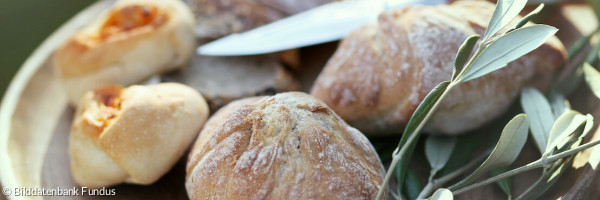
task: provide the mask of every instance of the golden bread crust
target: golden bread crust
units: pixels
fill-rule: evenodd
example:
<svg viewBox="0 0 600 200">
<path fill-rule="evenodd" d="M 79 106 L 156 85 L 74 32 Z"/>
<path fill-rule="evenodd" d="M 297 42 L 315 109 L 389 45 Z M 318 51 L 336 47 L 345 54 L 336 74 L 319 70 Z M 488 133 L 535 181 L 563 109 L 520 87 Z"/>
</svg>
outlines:
<svg viewBox="0 0 600 200">
<path fill-rule="evenodd" d="M 311 89 L 311 94 L 325 102 L 346 121 L 366 134 L 375 135 L 399 133 L 418 105 L 437 84 L 451 78 L 456 53 L 459 47 L 468 36 L 483 33 L 495 6 L 487 1 L 460 1 L 449 5 L 429 6 L 414 6 L 381 14 L 377 22 L 367 25 L 351 34 L 342 41 L 338 50 L 328 62 Z M 565 62 L 566 54 L 563 46 L 556 37 L 552 37 L 549 41 L 536 50 L 511 63 L 507 67 L 480 78 L 462 84 L 452 90 L 424 128 L 431 133 L 455 134 L 474 129 L 503 113 L 516 96 L 521 87 L 533 81 L 548 80 L 555 70 Z"/>
<path fill-rule="evenodd" d="M 374 149 L 366 138 L 357 130 L 349 126 L 322 102 L 306 94 L 298 92 L 288 92 L 269 97 L 255 97 L 234 101 L 221 109 L 210 118 L 195 144 L 188 158 L 186 184 L 188 195 L 191 199 L 374 199 L 384 175 L 384 169 Z"/>
</svg>

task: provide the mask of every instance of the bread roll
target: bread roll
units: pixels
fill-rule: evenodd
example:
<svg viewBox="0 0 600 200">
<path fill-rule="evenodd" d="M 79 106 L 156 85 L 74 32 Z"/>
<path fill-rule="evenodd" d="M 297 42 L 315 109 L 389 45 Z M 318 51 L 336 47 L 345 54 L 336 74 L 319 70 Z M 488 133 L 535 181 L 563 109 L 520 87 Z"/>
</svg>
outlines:
<svg viewBox="0 0 600 200">
<path fill-rule="evenodd" d="M 486 1 L 459 1 L 449 5 L 429 6 L 414 6 L 381 14 L 377 22 L 369 24 L 352 33 L 344 39 L 317 79 L 311 90 L 311 94 L 322 100 L 351 125 L 369 135 L 377 135 L 400 133 L 419 104 L 437 84 L 451 78 L 456 53 L 459 47 L 468 36 L 476 34 L 482 35 L 494 10 L 494 5 Z M 426 131 L 431 133 L 456 134 L 476 128 L 502 114 L 515 98 L 523 86 L 535 81 L 548 80 L 552 75 L 566 60 L 565 50 L 562 44 L 556 37 L 552 37 L 538 49 L 508 64 L 505 68 L 455 87 L 446 97 L 425 127 Z"/>
<path fill-rule="evenodd" d="M 55 71 L 62 81 L 65 87 L 71 103 L 76 105 L 85 92 L 101 86 L 116 84 L 128 85 L 137 83 L 159 73 L 176 69 L 187 62 L 194 51 L 195 41 L 193 30 L 195 23 L 190 9 L 181 0 L 120 0 L 106 13 L 74 35 L 56 51 L 54 58 Z"/>
<path fill-rule="evenodd" d="M 180 82 L 189 86 L 200 92 L 206 99 L 209 105 L 211 111 L 215 111 L 219 108 L 234 100 L 246 97 L 262 95 L 274 95 L 275 93 L 291 91 L 299 89 L 298 81 L 295 78 L 276 58 L 269 56 L 218 57 L 196 56 L 194 56 L 190 66 L 179 71 L 162 76 L 164 80 Z"/>
<path fill-rule="evenodd" d="M 117 184 L 123 182 L 139 184 L 150 184 L 156 181 L 163 175 L 168 172 L 190 146 L 208 117 L 208 107 L 201 95 L 191 88 L 177 83 L 164 83 L 150 86 L 133 86 L 126 88 L 118 86 L 107 86 L 86 93 L 76 112 L 69 140 L 69 148 L 71 159 L 71 170 L 73 178 L 78 185 L 95 188 Z"/>
<path fill-rule="evenodd" d="M 365 136 L 355 129 L 349 126 L 322 102 L 306 94 L 297 92 L 288 92 L 269 97 L 257 97 L 234 101 L 221 109 L 209 119 L 196 142 L 189 156 L 187 165 L 186 188 L 190 199 L 350 199 L 374 199 L 384 176 L 384 169 L 374 149 Z"/>
</svg>

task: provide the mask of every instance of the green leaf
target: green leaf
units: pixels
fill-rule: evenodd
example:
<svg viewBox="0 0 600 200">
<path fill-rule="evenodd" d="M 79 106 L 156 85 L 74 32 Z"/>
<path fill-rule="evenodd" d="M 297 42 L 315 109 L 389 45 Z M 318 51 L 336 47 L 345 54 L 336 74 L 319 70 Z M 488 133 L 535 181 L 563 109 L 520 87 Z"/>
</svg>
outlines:
<svg viewBox="0 0 600 200">
<path fill-rule="evenodd" d="M 412 144 L 406 144 L 409 145 L 409 146 L 407 150 L 406 156 L 401 158 L 396 168 L 398 175 L 399 180 L 404 180 L 408 170 L 408 165 L 411 157 L 417 145 L 417 142 L 413 142 Z M 399 189 L 404 189 L 404 185 L 405 181 L 401 181 L 397 183 L 399 192 L 397 193 L 402 194 L 402 191 Z M 418 137 L 417 135 L 417 139 L 418 141 Z"/>
<path fill-rule="evenodd" d="M 596 0 L 586 0 L 586 1 L 591 8 L 592 6 L 592 8 L 596 14 L 598 21 L 600 21 L 600 1 Z"/>
<path fill-rule="evenodd" d="M 589 133 L 593 126 L 593 116 L 589 114 L 588 113 L 585 117 L 584 122 L 572 132 L 565 137 L 559 137 L 557 140 L 556 147 L 558 150 L 558 152 L 562 152 L 567 150 L 571 148 L 579 146 L 579 144 L 587 134 L 588 133 Z M 576 118 L 583 118 L 580 116 L 576 116 Z"/>
<path fill-rule="evenodd" d="M 484 35 L 484 41 L 485 41 L 495 34 L 501 29 L 510 23 L 519 13 L 525 6 L 528 0 L 498 0 L 495 10 L 489 23 L 486 31 Z"/>
<path fill-rule="evenodd" d="M 590 114 L 586 114 L 586 124 L 583 131 L 582 135 L 578 136 L 581 139 L 587 135 L 592 129 L 594 124 L 593 116 Z"/>
<path fill-rule="evenodd" d="M 597 60 L 600 52 L 600 41 L 598 41 L 598 43 L 594 46 L 592 48 L 588 53 L 585 59 L 585 62 L 592 64 Z"/>
<path fill-rule="evenodd" d="M 557 91 L 567 96 L 573 92 L 580 84 L 583 79 L 583 72 L 582 67 L 573 67 L 573 70 L 570 71 L 566 78 L 561 81 L 558 85 Z"/>
<path fill-rule="evenodd" d="M 583 65 L 583 69 L 586 82 L 589 87 L 594 95 L 598 98 L 600 98 L 600 72 L 599 72 L 593 67 L 589 64 L 588 63 L 584 63 Z"/>
<path fill-rule="evenodd" d="M 456 143 L 456 137 L 441 136 L 437 135 L 433 135 L 428 137 L 425 141 L 425 154 L 428 161 L 431 167 L 430 181 L 435 174 L 445 166 L 449 159 Z"/>
<path fill-rule="evenodd" d="M 578 54 L 587 46 L 592 35 L 593 34 L 590 34 L 579 38 L 574 42 L 572 44 L 567 50 L 568 55 L 568 59 L 571 60 Z"/>
<path fill-rule="evenodd" d="M 542 174 L 542 181 L 538 182 L 537 183 L 537 184 L 530 186 L 534 188 L 533 190 L 530 190 L 529 194 L 521 194 L 525 196 L 526 197 L 530 197 L 527 199 L 538 199 L 538 197 L 545 193 L 553 184 L 557 182 L 557 181 L 556 177 L 560 177 L 560 175 L 568 168 L 561 168 L 560 166 L 564 165 L 568 166 L 572 164 L 573 159 L 574 155 L 558 161 L 553 164 L 552 165 L 546 173 Z M 554 173 L 555 175 L 556 173 L 555 178 L 551 179 L 550 178 Z"/>
<path fill-rule="evenodd" d="M 461 74 L 462 70 L 464 66 L 468 60 L 477 42 L 480 37 L 479 35 L 472 35 L 466 39 L 460 47 L 456 56 L 454 66 L 455 68 L 453 73 L 452 80 L 455 80 L 458 75 Z"/>
<path fill-rule="evenodd" d="M 401 148 L 409 137 L 411 133 L 414 134 L 413 132 L 416 130 L 419 125 L 425 118 L 428 113 L 431 112 L 434 105 L 439 99 L 450 83 L 449 81 L 445 81 L 440 83 L 427 95 L 414 112 L 409 121 L 405 129 L 402 137 L 398 147 Z"/>
<path fill-rule="evenodd" d="M 571 109 L 569 103 L 565 98 L 564 95 L 558 93 L 554 93 L 551 97 L 551 103 L 552 111 L 554 118 L 554 120 L 558 119 L 564 112 L 566 112 Z"/>
<path fill-rule="evenodd" d="M 450 83 L 449 81 L 445 81 L 438 84 L 424 99 L 419 105 L 411 117 L 406 127 L 397 148 L 401 148 L 412 134 L 420 134 L 415 132 L 414 132 L 422 121 L 423 121 L 429 112 L 433 112 L 432 110 L 434 105 L 440 98 L 444 92 L 448 87 Z M 411 157 L 412 153 L 416 147 L 416 142 L 412 144 L 408 144 L 409 148 L 406 152 L 406 156 L 401 158 L 397 167 L 400 170 L 399 175 L 400 180 L 403 180 L 407 169 L 408 163 Z M 399 187 L 402 188 L 403 182 L 399 182 Z"/>
<path fill-rule="evenodd" d="M 448 188 L 454 189 L 484 174 L 493 169 L 512 164 L 517 158 L 527 139 L 529 124 L 525 114 L 519 114 L 512 119 L 505 127 L 499 140 L 493 151 L 483 163 L 483 164 L 476 169 L 473 173 L 461 181 Z"/>
<path fill-rule="evenodd" d="M 545 155 L 553 151 L 554 147 L 556 147 L 563 139 L 568 137 L 572 133 L 576 131 L 580 126 L 586 122 L 586 117 L 578 112 L 573 110 L 569 110 L 571 111 L 566 112 L 557 119 L 552 128 L 550 132 L 549 139 L 546 148 Z"/>
<path fill-rule="evenodd" d="M 536 9 L 532 11 L 520 20 L 516 27 L 516 29 L 520 28 L 522 27 L 534 17 L 543 9 L 544 5 L 542 2 Z"/>
<path fill-rule="evenodd" d="M 420 182 L 418 178 L 411 170 L 407 170 L 406 177 L 404 181 L 404 185 L 403 189 L 406 198 L 412 200 L 417 199 L 418 196 L 423 189 L 423 187 Z M 403 190 L 399 190 L 398 190 L 399 192 Z M 395 168 L 398 169 L 399 167 Z"/>
<path fill-rule="evenodd" d="M 445 166 L 439 173 L 440 176 L 444 176 L 458 169 L 468 163 L 472 156 L 473 152 L 476 152 L 476 149 L 481 145 L 481 141 L 484 135 L 480 132 L 473 132 L 458 136 L 458 138 L 453 151 L 448 162 L 447 162 Z"/>
<path fill-rule="evenodd" d="M 544 25 L 535 25 L 518 29 L 504 35 L 493 42 L 478 56 L 471 66 L 468 66 L 466 73 L 460 78 L 462 82 L 465 82 L 487 74 L 505 66 L 510 62 L 532 51 L 540 46 L 550 37 L 556 33 L 557 29 L 553 27 Z"/>
<path fill-rule="evenodd" d="M 588 163 L 591 165 L 592 169 L 596 170 L 597 167 L 600 162 L 600 146 L 596 145 L 598 146 L 592 147 L 593 149 L 588 160 Z M 599 140 L 600 138 L 597 138 L 593 141 Z"/>
<path fill-rule="evenodd" d="M 498 181 L 496 183 L 507 196 L 510 197 L 512 196 L 512 177 L 507 177 L 509 178 L 505 178 Z M 510 170 L 511 170 L 510 166 L 505 166 L 490 171 L 492 177 L 501 174 Z"/>
<path fill-rule="evenodd" d="M 445 188 L 439 188 L 441 189 L 437 189 L 432 196 L 427 199 L 429 200 L 453 200 L 453 195 L 451 191 Z"/>
<path fill-rule="evenodd" d="M 530 129 L 537 147 L 541 153 L 545 153 L 545 147 L 546 147 L 550 131 L 554 123 L 554 119 L 553 117 L 552 110 L 549 103 L 546 99 L 543 94 L 536 89 L 529 87 L 527 87 L 522 90 L 521 95 L 521 104 L 524 111 L 527 114 L 530 125 Z"/>
</svg>

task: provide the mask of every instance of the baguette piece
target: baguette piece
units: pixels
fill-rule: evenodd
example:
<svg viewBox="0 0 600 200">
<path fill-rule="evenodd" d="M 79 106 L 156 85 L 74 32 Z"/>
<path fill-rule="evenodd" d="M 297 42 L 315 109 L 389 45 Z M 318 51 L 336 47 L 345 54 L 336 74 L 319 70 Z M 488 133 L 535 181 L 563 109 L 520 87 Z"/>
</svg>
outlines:
<svg viewBox="0 0 600 200">
<path fill-rule="evenodd" d="M 414 6 L 381 14 L 376 23 L 371 23 L 352 33 L 343 40 L 334 56 L 330 59 L 317 79 L 310 93 L 325 102 L 348 123 L 369 135 L 378 135 L 400 133 L 421 101 L 441 81 L 450 80 L 454 64 L 454 59 L 459 47 L 468 36 L 476 34 L 482 35 L 494 9 L 494 5 L 486 1 L 459 1 L 450 5 L 428 6 Z M 552 37 L 538 49 L 510 63 L 504 68 L 482 77 L 462 84 L 452 90 L 440 105 L 427 124 L 425 130 L 431 133 L 456 134 L 474 129 L 502 114 L 516 97 L 522 87 L 530 83 L 538 81 L 547 82 L 552 75 L 566 60 L 566 54 L 563 45 L 556 37 Z"/>
<path fill-rule="evenodd" d="M 93 188 L 108 186 L 123 182 L 147 185 L 156 181 L 163 175 L 168 172 L 190 146 L 208 117 L 208 107 L 203 98 L 193 89 L 177 83 L 165 83 L 149 86 L 133 86 L 126 88 L 119 86 L 107 86 L 86 93 L 76 112 L 69 140 L 69 150 L 71 158 L 71 170 L 73 178 L 78 185 Z"/>
<path fill-rule="evenodd" d="M 137 83 L 154 75 L 184 66 L 194 51 L 195 43 L 195 38 L 193 30 L 195 23 L 190 9 L 181 0 L 120 0 L 107 12 L 74 35 L 56 51 L 53 61 L 56 73 L 63 83 L 71 103 L 75 106 L 85 93 L 98 87 L 116 84 L 129 85 Z"/>
<path fill-rule="evenodd" d="M 186 188 L 190 199 L 343 199 L 374 199 L 384 176 L 384 169 L 373 147 L 365 136 L 355 129 L 349 126 L 322 102 L 304 93 L 296 92 L 288 92 L 269 97 L 254 97 L 235 101 L 222 108 L 210 118 L 189 155 L 187 165 Z"/>
</svg>

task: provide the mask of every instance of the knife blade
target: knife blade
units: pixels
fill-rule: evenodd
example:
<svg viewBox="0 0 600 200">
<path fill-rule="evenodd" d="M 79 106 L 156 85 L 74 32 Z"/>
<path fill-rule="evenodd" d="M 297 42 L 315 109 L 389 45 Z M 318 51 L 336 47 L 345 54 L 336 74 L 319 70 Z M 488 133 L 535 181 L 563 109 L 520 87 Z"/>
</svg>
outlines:
<svg viewBox="0 0 600 200">
<path fill-rule="evenodd" d="M 405 7 L 411 5 L 431 5 L 447 3 L 447 0 L 349 0 L 329 3 L 288 17 L 243 33 L 232 34 L 201 46 L 197 49 L 197 53 L 201 55 L 216 56 L 233 56 L 263 54 L 338 40 L 367 23 L 375 21 L 380 13 L 390 10 Z"/>
</svg>

